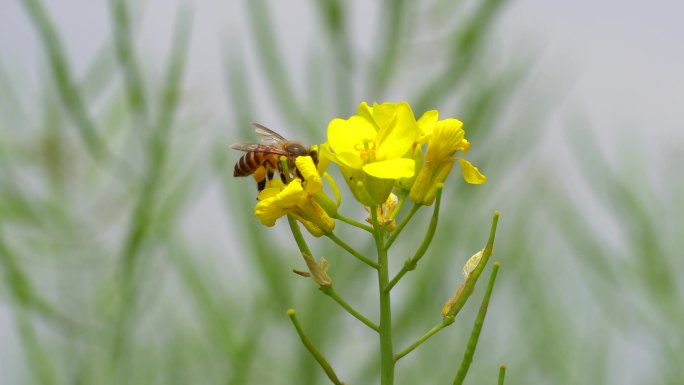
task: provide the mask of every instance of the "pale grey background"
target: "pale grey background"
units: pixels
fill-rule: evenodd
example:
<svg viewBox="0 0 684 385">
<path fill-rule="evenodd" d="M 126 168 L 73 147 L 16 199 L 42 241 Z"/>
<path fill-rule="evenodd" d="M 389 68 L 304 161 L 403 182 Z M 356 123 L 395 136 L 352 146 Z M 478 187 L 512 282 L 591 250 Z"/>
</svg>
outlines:
<svg viewBox="0 0 684 385">
<path fill-rule="evenodd" d="M 684 1 L 564 1 L 520 0 L 509 5 L 501 20 L 495 39 L 503 51 L 538 52 L 534 72 L 538 87 L 554 89 L 560 95 L 544 139 L 549 153 L 555 153 L 557 162 L 568 162 L 563 130 L 572 129 L 566 118 L 577 113 L 586 114 L 597 133 L 603 149 L 610 153 L 626 145 L 633 145 L 634 156 L 653 167 L 655 180 L 660 168 L 682 166 L 684 107 Z M 244 5 L 238 1 L 201 1 L 191 2 L 152 0 L 140 6 L 143 18 L 137 46 L 150 68 L 164 61 L 178 4 L 189 3 L 196 9 L 190 59 L 186 79 L 186 89 L 193 93 L 193 103 L 203 110 L 213 123 L 208 129 L 226 130 L 226 141 L 232 139 L 231 128 L 222 122 L 232 122 L 224 85 L 223 58 L 228 42 L 239 44 L 246 50 L 246 60 L 253 76 L 259 70 L 248 35 Z M 82 70 L 110 32 L 110 24 L 105 1 L 79 0 L 46 1 L 76 68 Z M 28 79 L 38 93 L 41 49 L 18 1 L 0 0 L 0 56 L 11 74 Z M 316 29 L 309 1 L 272 1 L 281 47 L 290 68 L 303 68 L 311 31 Z M 187 221 L 188 231 L 196 232 L 198 242 L 222 240 L 224 248 L 231 242 L 225 238 L 227 224 L 218 207 L 218 188 L 209 188 L 193 209 Z M 0 368 L 12 368 L 11 362 L 22 359 L 8 354 L 20 350 L 12 320 L 4 304 L 0 304 L 0 359 L 7 364 Z M 356 41 L 364 53 L 374 48 L 362 38 L 369 32 L 379 7 L 371 2 L 353 1 Z M 625 346 L 633 360 L 621 363 L 627 368 L 625 374 L 643 369 L 648 364 L 637 338 Z M 282 117 L 268 103 L 267 90 L 256 75 L 254 94 L 266 104 L 266 122 L 278 127 Z M 302 70 L 294 70 L 294 85 L 306 75 Z M 240 261 L 224 261 L 234 268 L 240 268 Z M 569 185 L 578 175 L 568 171 Z M 0 378 L 11 379 L 13 373 L 0 373 Z"/>
</svg>

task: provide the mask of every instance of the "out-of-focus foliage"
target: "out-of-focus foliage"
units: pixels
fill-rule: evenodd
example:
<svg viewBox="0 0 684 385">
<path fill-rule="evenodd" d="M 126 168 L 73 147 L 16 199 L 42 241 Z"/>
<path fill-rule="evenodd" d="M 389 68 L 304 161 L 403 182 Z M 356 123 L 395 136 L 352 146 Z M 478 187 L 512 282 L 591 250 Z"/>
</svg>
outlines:
<svg viewBox="0 0 684 385">
<path fill-rule="evenodd" d="M 289 272 L 302 263 L 292 239 L 264 231 L 252 214 L 255 192 L 251 183 L 230 176 L 237 154 L 228 152 L 225 136 L 202 129 L 206 123 L 185 94 L 182 83 L 193 13 L 180 8 L 166 68 L 148 68 L 144 52 L 134 50 L 135 29 L 125 0 L 110 0 L 112 36 L 86 71 L 78 74 L 70 65 L 59 30 L 39 0 L 22 1 L 41 44 L 45 63 L 38 89 L 32 89 L 6 70 L 6 58 L 0 58 L 0 298 L 16 329 L 17 343 L 2 343 L 0 369 L 1 383 L 80 384 L 321 384 L 328 380 L 299 342 L 284 312 L 295 307 L 303 327 L 348 384 L 371 384 L 378 370 L 376 336 L 341 310 L 310 283 Z M 542 151 L 545 111 L 554 101 L 530 92 L 532 62 L 527 57 L 503 57 L 491 33 L 506 5 L 502 0 L 413 2 L 404 0 L 379 2 L 371 52 L 361 52 L 351 6 L 340 0 L 311 1 L 319 28 L 309 44 L 308 68 L 289 68 L 268 0 L 243 1 L 251 29 L 225 41 L 225 78 L 231 139 L 253 139 L 249 122 L 264 120 L 263 104 L 273 107 L 300 140 L 320 142 L 329 119 L 351 115 L 359 101 L 409 100 L 419 116 L 428 106 L 460 119 L 477 149 L 467 155 L 490 179 L 483 187 L 455 183 L 444 191 L 442 219 L 431 248 L 420 266 L 398 285 L 394 299 L 397 350 L 438 322 L 442 305 L 458 284 L 464 261 L 485 244 L 491 211 L 503 211 L 494 258 L 503 263 L 468 382 L 494 383 L 500 362 L 508 365 L 507 384 L 681 383 L 684 342 L 682 233 L 684 183 L 673 174 L 662 178 L 669 189 L 661 191 L 631 150 L 617 166 L 606 160 L 600 148 L 592 146 L 589 122 L 573 122 L 568 140 L 587 183 L 567 184 L 556 158 Z M 476 304 L 462 318 L 397 365 L 397 383 L 450 383 L 463 351 L 472 322 Z M 220 182 L 224 215 L 230 226 L 231 249 L 197 244 L 186 225 L 188 213 L 216 180 Z M 377 300 L 368 271 L 321 239 L 310 244 L 330 261 L 337 291 L 371 316 Z M 416 234 L 396 249 L 412 248 L 421 241 L 420 214 L 407 233 Z M 260 66 L 247 69 L 243 48 L 255 49 Z M 254 100 L 256 84 L 266 84 L 271 100 Z M 295 85 L 295 76 L 304 73 L 307 84 Z M 372 244 L 357 244 L 358 249 L 371 252 Z M 408 255 L 393 261 L 395 272 Z"/>
</svg>

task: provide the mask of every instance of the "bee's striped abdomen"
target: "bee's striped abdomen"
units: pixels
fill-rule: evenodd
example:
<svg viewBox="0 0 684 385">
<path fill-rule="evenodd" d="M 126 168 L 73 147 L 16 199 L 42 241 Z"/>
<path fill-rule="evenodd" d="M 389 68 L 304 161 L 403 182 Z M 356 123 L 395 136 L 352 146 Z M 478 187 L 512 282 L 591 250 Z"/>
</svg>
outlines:
<svg viewBox="0 0 684 385">
<path fill-rule="evenodd" d="M 260 167 L 263 162 L 263 157 L 260 153 L 252 152 L 247 152 L 241 157 L 235 165 L 234 170 L 234 177 L 251 175 L 256 169 Z"/>
<path fill-rule="evenodd" d="M 234 170 L 234 177 L 247 176 L 253 174 L 259 167 L 263 166 L 268 170 L 277 169 L 279 162 L 279 156 L 276 154 L 272 154 L 268 153 L 251 151 L 244 154 L 235 165 Z"/>
</svg>

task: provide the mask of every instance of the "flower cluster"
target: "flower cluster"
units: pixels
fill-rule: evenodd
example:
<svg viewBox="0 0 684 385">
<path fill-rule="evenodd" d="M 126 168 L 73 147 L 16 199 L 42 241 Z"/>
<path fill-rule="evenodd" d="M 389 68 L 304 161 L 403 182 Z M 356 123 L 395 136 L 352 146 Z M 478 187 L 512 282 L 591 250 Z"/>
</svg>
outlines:
<svg viewBox="0 0 684 385">
<path fill-rule="evenodd" d="M 278 218 L 289 214 L 302 223 L 311 234 L 319 236 L 332 232 L 339 199 L 337 188 L 333 185 L 337 200 L 337 205 L 323 193 L 322 175 L 332 182 L 325 169 L 330 161 L 337 165 L 356 200 L 368 207 L 382 207 L 396 199 L 391 197 L 392 191 L 407 195 L 417 205 L 432 205 L 435 199 L 437 188 L 444 183 L 454 164 L 458 160 L 465 181 L 472 184 L 483 184 L 487 178 L 467 160 L 453 156 L 459 151 L 465 154 L 471 145 L 465 138 L 462 122 L 456 119 L 439 120 L 438 110 L 427 111 L 417 121 L 407 102 L 368 105 L 363 101 L 358 108 L 358 114 L 345 119 L 334 119 L 328 125 L 328 140 L 320 146 L 320 161 L 317 168 L 310 156 L 302 156 L 295 159 L 299 177 L 294 178 L 285 185 L 272 184 L 259 194 L 255 214 L 264 225 L 273 226 Z M 387 215 L 388 229 L 393 229 L 391 218 Z"/>
<path fill-rule="evenodd" d="M 358 114 L 347 119 L 334 119 L 328 126 L 328 141 L 321 146 L 321 156 L 337 164 L 356 199 L 368 207 L 385 202 L 393 189 L 410 192 L 409 196 L 416 204 L 429 205 L 434 202 L 437 186 L 445 181 L 455 161 L 459 162 L 466 183 L 481 184 L 487 180 L 469 161 L 453 156 L 458 151 L 466 153 L 470 144 L 464 137 L 463 123 L 455 119 L 440 120 L 437 110 L 426 111 L 417 121 L 407 102 L 375 104 L 371 107 L 365 101 L 358 107 Z M 427 143 L 427 153 L 423 158 L 423 147 Z"/>
</svg>

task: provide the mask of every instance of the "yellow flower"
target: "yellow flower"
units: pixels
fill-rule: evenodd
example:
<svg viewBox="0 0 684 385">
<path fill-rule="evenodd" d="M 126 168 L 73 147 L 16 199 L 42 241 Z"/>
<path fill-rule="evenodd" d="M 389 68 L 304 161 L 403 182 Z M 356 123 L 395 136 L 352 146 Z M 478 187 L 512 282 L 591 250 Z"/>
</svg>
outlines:
<svg viewBox="0 0 684 385">
<path fill-rule="evenodd" d="M 285 215 L 290 215 L 303 224 L 311 234 L 318 237 L 331 232 L 335 226 L 335 222 L 319 202 L 322 201 L 324 206 L 328 206 L 324 199 L 330 200 L 322 191 L 323 185 L 319 174 L 311 158 L 307 156 L 296 158 L 296 165 L 304 180 L 296 178 L 282 188 L 274 187 L 264 189 L 258 196 L 259 201 L 255 208 L 254 213 L 263 225 L 271 227 L 275 225 L 277 219 Z M 337 208 L 333 202 L 332 207 Z"/>
<path fill-rule="evenodd" d="M 436 195 L 437 185 L 444 182 L 452 168 L 455 161 L 459 162 L 465 181 L 472 184 L 483 184 L 487 178 L 475 167 L 471 163 L 464 159 L 451 157 L 459 150 L 466 154 L 470 144 L 464 137 L 463 123 L 456 119 L 446 119 L 436 122 L 434 129 L 430 136 L 425 161 L 410 191 L 410 197 L 416 204 L 429 205 L 433 203 Z"/>
<path fill-rule="evenodd" d="M 415 160 L 407 157 L 420 134 L 420 130 L 410 107 L 407 102 L 375 104 L 371 107 L 364 101 L 359 107 L 358 114 L 347 119 L 335 119 L 328 125 L 328 142 L 321 147 L 322 157 L 326 157 L 337 164 L 356 199 L 365 205 L 372 206 L 385 202 L 397 180 L 404 178 L 412 178 L 415 174 Z"/>
<path fill-rule="evenodd" d="M 438 119 L 438 111 L 434 110 L 426 111 L 418 120 L 417 123 L 419 130 L 419 134 L 414 140 L 413 146 L 404 157 L 414 159 L 414 176 L 407 178 L 403 178 L 397 181 L 396 186 L 399 190 L 410 191 L 423 164 L 423 145 L 428 142 L 428 141 L 431 136 Z"/>
</svg>

